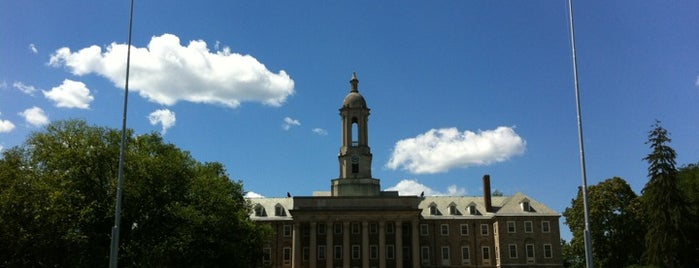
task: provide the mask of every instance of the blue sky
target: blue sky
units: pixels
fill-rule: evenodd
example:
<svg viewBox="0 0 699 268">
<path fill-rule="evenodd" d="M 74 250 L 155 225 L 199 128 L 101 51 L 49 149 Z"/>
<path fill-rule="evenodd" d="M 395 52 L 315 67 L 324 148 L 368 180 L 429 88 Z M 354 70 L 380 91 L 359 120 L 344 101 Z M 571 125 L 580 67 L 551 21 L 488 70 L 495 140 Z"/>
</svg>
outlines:
<svg viewBox="0 0 699 268">
<path fill-rule="evenodd" d="M 491 174 L 492 187 L 508 195 L 521 191 L 561 212 L 569 205 L 581 182 L 567 6 L 565 0 L 495 1 L 461 1 L 180 1 L 136 1 L 134 23 L 128 125 L 138 133 L 161 132 L 166 140 L 191 153 L 197 160 L 223 162 L 232 178 L 243 182 L 247 190 L 263 196 L 311 195 L 313 191 L 329 191 L 330 180 L 339 176 L 340 119 L 338 111 L 348 90 L 352 72 L 357 72 L 360 93 L 365 97 L 372 112 L 369 123 L 369 141 L 373 154 L 373 176 L 380 179 L 384 189 L 397 189 L 404 193 L 482 195 L 481 176 Z M 581 96 L 589 185 L 617 175 L 628 181 L 638 194 L 646 181 L 647 131 L 657 118 L 670 132 L 679 165 L 699 162 L 699 107 L 699 3 L 695 1 L 594 1 L 575 1 L 576 31 Z M 30 133 L 55 120 L 82 119 L 99 126 L 121 128 L 129 1 L 29 1 L 0 1 L 0 149 L 20 145 Z"/>
</svg>

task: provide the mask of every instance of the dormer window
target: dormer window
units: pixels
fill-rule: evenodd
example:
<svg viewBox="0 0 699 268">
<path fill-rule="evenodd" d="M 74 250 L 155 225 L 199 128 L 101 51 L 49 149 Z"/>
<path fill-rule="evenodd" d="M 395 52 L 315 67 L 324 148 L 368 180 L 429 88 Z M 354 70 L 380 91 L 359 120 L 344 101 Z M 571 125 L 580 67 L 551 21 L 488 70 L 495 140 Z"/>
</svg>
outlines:
<svg viewBox="0 0 699 268">
<path fill-rule="evenodd" d="M 452 202 L 449 206 L 448 208 L 450 216 L 451 215 L 459 215 L 459 214 L 456 204 Z"/>
<path fill-rule="evenodd" d="M 267 216 L 266 211 L 262 205 L 258 204 L 254 207 L 254 213 L 256 217 L 265 217 Z"/>
<path fill-rule="evenodd" d="M 429 211 L 430 215 L 439 215 L 439 213 L 437 207 L 435 203 L 431 203 L 429 207 Z"/>
<path fill-rule="evenodd" d="M 478 211 L 477 211 L 475 203 L 471 202 L 473 203 L 470 203 L 468 207 L 468 211 L 470 215 L 477 215 L 478 213 Z"/>
<path fill-rule="evenodd" d="M 529 200 L 526 198 L 524 198 L 520 203 L 522 211 L 527 212 L 533 211 L 531 209 Z"/>
<path fill-rule="evenodd" d="M 286 213 L 284 208 L 281 204 L 277 204 L 275 207 L 275 216 L 286 216 Z"/>
</svg>

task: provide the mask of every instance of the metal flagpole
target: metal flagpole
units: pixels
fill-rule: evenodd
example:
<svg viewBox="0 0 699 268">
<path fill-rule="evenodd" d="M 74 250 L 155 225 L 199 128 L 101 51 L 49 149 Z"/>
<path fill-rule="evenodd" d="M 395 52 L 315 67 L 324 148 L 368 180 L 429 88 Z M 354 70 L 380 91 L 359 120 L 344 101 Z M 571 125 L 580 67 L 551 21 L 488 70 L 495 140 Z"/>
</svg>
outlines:
<svg viewBox="0 0 699 268">
<path fill-rule="evenodd" d="M 126 72 L 124 98 L 121 139 L 119 163 L 118 166 L 118 178 L 115 210 L 114 225 L 112 229 L 110 257 L 110 268 L 117 268 L 118 266 L 119 245 L 120 225 L 122 201 L 122 195 L 125 152 L 126 136 L 127 110 L 128 104 L 129 82 L 130 56 L 132 33 L 133 16 L 134 0 L 131 0 L 130 7 L 129 29 L 128 38 Z"/>
<path fill-rule="evenodd" d="M 582 183 L 582 188 L 584 211 L 584 217 L 585 225 L 584 234 L 585 252 L 586 268 L 594 268 L 592 254 L 592 243 L 589 226 L 589 213 L 587 193 L 587 185 L 586 170 L 584 150 L 583 130 L 581 110 L 578 77 L 576 51 L 574 31 L 574 22 L 573 15 L 572 0 L 568 0 L 569 21 L 571 41 L 572 57 L 573 67 L 574 83 L 576 99 L 576 104 L 577 118 L 579 142 Z"/>
</svg>

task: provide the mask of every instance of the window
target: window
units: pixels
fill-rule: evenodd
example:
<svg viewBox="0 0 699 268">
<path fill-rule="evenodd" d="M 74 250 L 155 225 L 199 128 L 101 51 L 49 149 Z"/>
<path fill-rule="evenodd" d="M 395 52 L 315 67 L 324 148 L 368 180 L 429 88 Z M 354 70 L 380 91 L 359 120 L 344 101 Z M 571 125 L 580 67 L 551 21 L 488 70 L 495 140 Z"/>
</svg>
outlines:
<svg viewBox="0 0 699 268">
<path fill-rule="evenodd" d="M 526 198 L 522 200 L 520 204 L 521 205 L 522 211 L 527 212 L 531 211 L 530 203 L 528 199 L 527 200 Z"/>
<path fill-rule="evenodd" d="M 324 260 L 326 257 L 326 246 L 324 245 L 319 245 L 317 251 L 318 249 L 317 255 L 319 260 Z"/>
<path fill-rule="evenodd" d="M 428 264 L 430 259 L 430 251 L 428 246 L 422 246 L 421 249 L 421 255 L 422 263 L 424 264 Z"/>
<path fill-rule="evenodd" d="M 489 230 L 487 229 L 489 229 L 488 224 L 481 224 L 481 234 L 485 236 L 489 234 Z"/>
<path fill-rule="evenodd" d="M 545 244 L 543 245 L 544 253 L 544 258 L 548 258 L 546 259 L 552 258 L 552 245 L 550 244 Z"/>
<path fill-rule="evenodd" d="M 286 216 L 285 210 L 283 206 L 279 204 L 278 203 L 275 207 L 275 216 Z"/>
<path fill-rule="evenodd" d="M 450 248 L 447 246 L 443 246 L 441 249 L 441 255 L 443 264 L 446 262 L 448 264 L 450 260 Z"/>
<path fill-rule="evenodd" d="M 542 221 L 541 223 L 541 227 L 542 233 L 549 233 L 550 231 L 550 222 L 548 221 Z"/>
<path fill-rule="evenodd" d="M 436 205 L 433 204 L 429 206 L 429 209 L 430 215 L 438 215 L 438 211 Z"/>
<path fill-rule="evenodd" d="M 487 261 L 489 262 L 490 258 L 490 252 L 489 248 L 490 247 L 484 246 L 481 248 L 482 252 L 482 258 L 484 262 Z"/>
<path fill-rule="evenodd" d="M 468 234 L 468 224 L 461 224 L 460 227 L 460 231 L 462 236 L 467 236 Z"/>
<path fill-rule="evenodd" d="M 370 231 L 371 234 L 375 234 L 378 233 L 378 224 L 376 223 L 370 223 L 369 227 Z"/>
<path fill-rule="evenodd" d="M 359 245 L 352 245 L 351 252 L 352 258 L 353 260 L 357 260 L 360 259 L 361 254 L 360 247 Z"/>
<path fill-rule="evenodd" d="M 266 212 L 263 206 L 258 204 L 259 205 L 256 205 L 254 210 L 255 216 L 260 217 L 267 217 Z"/>
<path fill-rule="evenodd" d="M 527 261 L 530 262 L 534 260 L 535 256 L 534 248 L 534 244 L 526 244 L 526 251 Z"/>
<path fill-rule="evenodd" d="M 514 259 L 518 258 L 517 257 L 517 248 L 516 244 L 509 244 L 509 258 Z"/>
<path fill-rule="evenodd" d="M 533 231 L 533 226 L 532 221 L 525 221 L 524 224 L 525 233 L 532 233 Z"/>
<path fill-rule="evenodd" d="M 410 260 L 411 258 L 411 248 L 407 246 L 404 246 L 402 250 L 403 250 L 402 254 L 403 260 Z"/>
<path fill-rule="evenodd" d="M 359 223 L 353 223 L 352 222 L 351 227 L 352 234 L 359 234 L 360 232 L 360 227 Z"/>
<path fill-rule="evenodd" d="M 378 246 L 376 245 L 371 245 L 370 248 L 370 259 L 374 260 L 378 259 Z"/>
<path fill-rule="evenodd" d="M 458 215 L 458 211 L 456 206 L 457 205 L 453 204 L 449 206 L 449 214 L 452 215 Z"/>
<path fill-rule="evenodd" d="M 389 234 L 393 234 L 394 232 L 394 226 L 393 222 L 387 222 L 385 228 L 386 226 L 386 233 Z"/>
<path fill-rule="evenodd" d="M 514 221 L 508 221 L 507 223 L 508 233 L 515 233 L 516 231 L 516 226 Z"/>
<path fill-rule="evenodd" d="M 466 264 L 470 263 L 470 255 L 469 248 L 468 246 L 464 246 L 462 247 L 461 248 L 461 254 L 462 264 Z"/>
<path fill-rule="evenodd" d="M 343 228 L 343 227 L 341 223 L 334 223 L 333 225 L 334 229 L 334 233 L 337 234 L 342 234 Z"/>
<path fill-rule="evenodd" d="M 291 260 L 291 247 L 284 247 L 283 250 L 283 259 L 286 263 L 287 262 Z"/>
<path fill-rule="evenodd" d="M 263 263 L 266 264 L 270 264 L 271 262 L 271 249 L 270 247 L 267 247 L 263 248 Z"/>
<path fill-rule="evenodd" d="M 303 257 L 304 262 L 305 261 L 308 261 L 310 253 L 310 248 L 308 247 L 303 247 L 302 253 Z"/>
<path fill-rule="evenodd" d="M 386 258 L 391 260 L 395 258 L 395 250 L 394 245 L 386 245 Z"/>
<path fill-rule="evenodd" d="M 322 223 L 318 223 L 317 226 L 317 233 L 321 235 L 324 235 L 326 232 L 326 224 Z"/>
<path fill-rule="evenodd" d="M 354 163 L 352 165 L 351 163 L 352 173 L 358 173 L 359 169 L 359 168 L 358 164 Z"/>
<path fill-rule="evenodd" d="M 477 208 L 476 210 L 476 206 L 475 204 L 471 204 L 470 206 L 469 204 L 468 210 L 470 215 L 477 215 L 478 213 Z"/>
<path fill-rule="evenodd" d="M 428 224 L 421 224 L 420 227 L 420 232 L 421 236 L 428 236 L 429 234 L 429 228 Z"/>
<path fill-rule="evenodd" d="M 292 225 L 286 224 L 284 225 L 283 226 L 283 236 L 286 237 L 290 237 L 292 234 Z"/>
<path fill-rule="evenodd" d="M 449 225 L 447 224 L 441 224 L 440 228 L 440 232 L 442 236 L 448 236 L 449 234 Z"/>
<path fill-rule="evenodd" d="M 340 245 L 335 245 L 334 248 L 334 255 L 333 253 L 334 259 L 342 259 L 342 246 Z"/>
</svg>

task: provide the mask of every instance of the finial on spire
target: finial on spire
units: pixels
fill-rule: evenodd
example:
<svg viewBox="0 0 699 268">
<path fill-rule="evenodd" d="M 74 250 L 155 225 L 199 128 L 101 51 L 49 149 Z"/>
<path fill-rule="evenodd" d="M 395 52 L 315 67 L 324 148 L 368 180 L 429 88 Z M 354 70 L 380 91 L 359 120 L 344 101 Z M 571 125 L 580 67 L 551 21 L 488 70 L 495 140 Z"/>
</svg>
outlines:
<svg viewBox="0 0 699 268">
<path fill-rule="evenodd" d="M 353 72 L 352 77 L 351 81 L 350 79 L 351 87 L 351 92 L 358 92 L 358 80 L 356 74 L 356 72 Z"/>
</svg>

